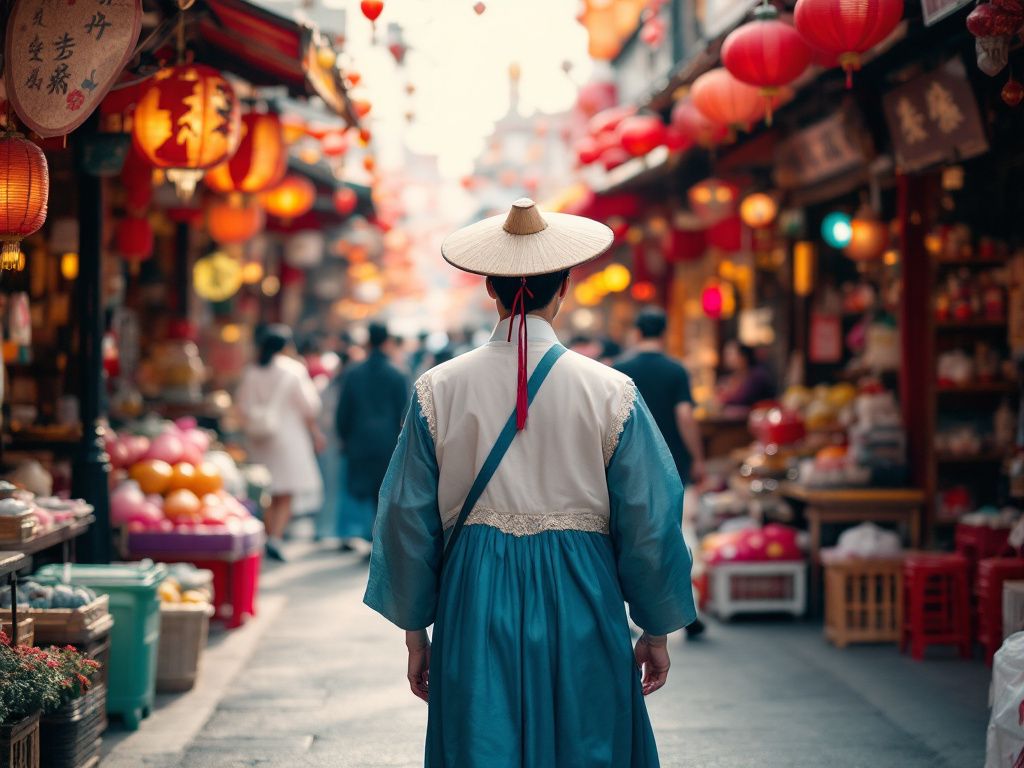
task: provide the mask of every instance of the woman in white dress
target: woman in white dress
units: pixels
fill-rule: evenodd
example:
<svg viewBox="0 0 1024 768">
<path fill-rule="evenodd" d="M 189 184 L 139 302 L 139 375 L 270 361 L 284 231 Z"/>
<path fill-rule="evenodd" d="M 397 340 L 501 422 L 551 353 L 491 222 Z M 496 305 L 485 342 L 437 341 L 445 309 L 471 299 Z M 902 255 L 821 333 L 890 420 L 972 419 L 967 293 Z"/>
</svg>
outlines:
<svg viewBox="0 0 1024 768">
<path fill-rule="evenodd" d="M 257 361 L 245 368 L 236 395 L 236 402 L 245 421 L 249 455 L 254 462 L 264 464 L 271 473 L 271 504 L 266 513 L 267 555 L 278 560 L 283 559 L 281 541 L 292 514 L 317 510 L 322 502 L 323 485 L 315 454 L 323 448 L 324 437 L 316 422 L 322 406 L 320 396 L 304 365 L 285 353 L 291 344 L 291 332 L 286 326 L 274 325 L 266 329 L 260 340 Z"/>
</svg>

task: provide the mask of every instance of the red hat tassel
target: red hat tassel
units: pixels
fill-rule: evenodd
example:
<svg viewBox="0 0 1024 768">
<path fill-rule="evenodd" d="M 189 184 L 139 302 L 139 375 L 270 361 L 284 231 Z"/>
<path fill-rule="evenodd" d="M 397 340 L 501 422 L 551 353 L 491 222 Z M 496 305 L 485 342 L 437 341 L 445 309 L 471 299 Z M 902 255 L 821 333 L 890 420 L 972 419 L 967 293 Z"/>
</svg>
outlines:
<svg viewBox="0 0 1024 768">
<path fill-rule="evenodd" d="M 518 363 L 516 415 L 517 419 L 517 431 L 525 428 L 528 412 L 528 404 L 527 347 L 528 343 L 527 314 L 525 303 L 526 296 L 533 297 L 532 291 L 528 288 L 526 278 L 522 276 L 521 285 L 514 298 L 510 320 L 507 341 L 511 342 L 512 328 L 516 314 L 519 313 L 521 321 L 518 333 Z"/>
</svg>

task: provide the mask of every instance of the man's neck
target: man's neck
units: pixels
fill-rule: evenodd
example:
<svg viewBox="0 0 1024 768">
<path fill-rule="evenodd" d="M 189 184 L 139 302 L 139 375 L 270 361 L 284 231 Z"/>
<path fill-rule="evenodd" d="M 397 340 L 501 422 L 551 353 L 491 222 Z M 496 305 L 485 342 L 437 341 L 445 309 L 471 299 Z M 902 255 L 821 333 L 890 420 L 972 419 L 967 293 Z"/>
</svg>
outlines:
<svg viewBox="0 0 1024 768">
<path fill-rule="evenodd" d="M 662 352 L 664 348 L 663 342 L 659 339 L 642 339 L 636 344 L 635 348 L 637 352 Z"/>
<path fill-rule="evenodd" d="M 528 312 L 527 317 L 539 318 L 552 325 L 557 312 L 546 310 L 538 310 L 536 311 Z M 503 321 L 510 318 L 513 314 L 510 312 L 499 311 L 499 321 Z"/>
</svg>

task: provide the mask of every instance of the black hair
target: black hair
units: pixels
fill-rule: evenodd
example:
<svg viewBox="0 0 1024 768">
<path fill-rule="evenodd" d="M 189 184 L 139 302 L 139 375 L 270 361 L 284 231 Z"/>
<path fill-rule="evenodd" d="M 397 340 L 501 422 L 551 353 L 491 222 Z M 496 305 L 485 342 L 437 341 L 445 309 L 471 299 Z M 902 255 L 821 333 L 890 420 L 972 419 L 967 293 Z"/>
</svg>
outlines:
<svg viewBox="0 0 1024 768">
<path fill-rule="evenodd" d="M 276 324 L 268 326 L 262 332 L 259 343 L 258 363 L 260 367 L 267 367 L 274 357 L 285 349 L 292 340 L 291 330 L 285 325 Z"/>
<path fill-rule="evenodd" d="M 734 343 L 738 352 L 745 360 L 748 368 L 752 368 L 759 363 L 758 362 L 757 351 L 752 347 L 744 344 L 734 339 Z"/>
<path fill-rule="evenodd" d="M 377 322 L 369 323 L 368 330 L 368 338 L 369 344 L 372 349 L 378 349 L 386 343 L 389 337 L 387 326 L 382 323 Z"/>
<path fill-rule="evenodd" d="M 526 312 L 531 312 L 545 307 L 552 301 L 569 274 L 568 269 L 562 271 L 526 277 L 526 285 L 529 292 L 524 295 Z M 522 277 L 488 277 L 489 282 L 504 308 L 508 311 L 512 311 L 516 295 L 522 284 Z"/>
<path fill-rule="evenodd" d="M 636 318 L 635 324 L 643 339 L 655 339 L 660 338 L 664 335 L 667 325 L 667 318 L 664 311 L 655 307 L 647 307 L 639 311 Z"/>
<path fill-rule="evenodd" d="M 621 355 L 622 351 L 621 345 L 609 338 L 603 338 L 600 340 L 601 348 L 600 359 L 613 359 L 617 358 Z"/>
</svg>

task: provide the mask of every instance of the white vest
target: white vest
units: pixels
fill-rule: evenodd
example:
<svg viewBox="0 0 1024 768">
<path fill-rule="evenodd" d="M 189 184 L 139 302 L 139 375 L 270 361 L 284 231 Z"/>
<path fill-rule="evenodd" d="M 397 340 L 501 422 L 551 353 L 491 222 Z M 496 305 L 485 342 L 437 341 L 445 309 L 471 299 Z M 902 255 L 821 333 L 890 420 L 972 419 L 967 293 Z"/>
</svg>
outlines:
<svg viewBox="0 0 1024 768">
<path fill-rule="evenodd" d="M 636 388 L 627 376 L 602 364 L 570 351 L 556 362 L 529 409 L 526 428 L 518 433 L 466 524 L 488 524 L 515 535 L 526 535 L 548 530 L 608 531 L 609 501 L 605 471 L 636 400 Z M 454 524 L 475 477 L 516 405 L 517 344 L 514 327 L 511 344 L 507 341 L 509 318 L 498 323 L 489 343 L 426 372 L 416 383 L 416 396 L 433 438 L 439 470 L 438 502 L 444 528 Z M 529 343 L 528 366 L 530 374 L 557 338 L 551 326 L 539 317 L 527 316 Z"/>
</svg>

